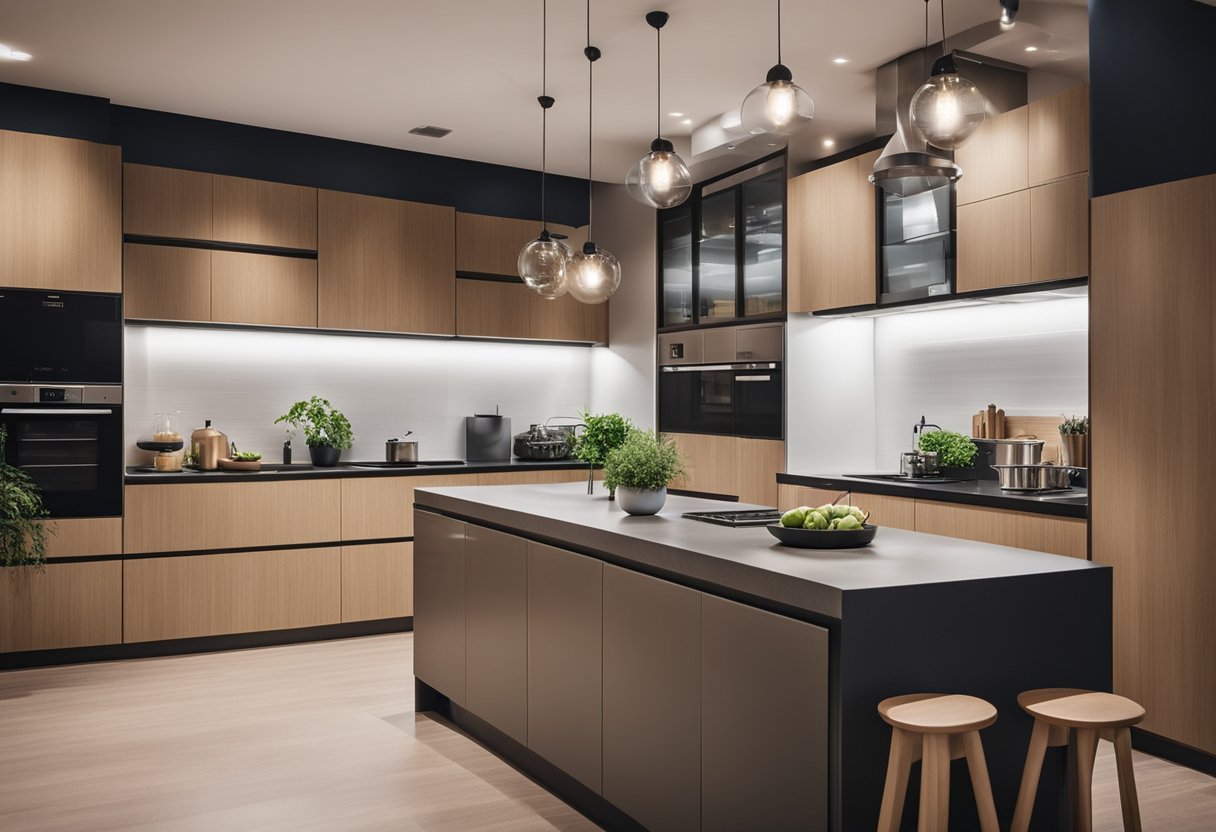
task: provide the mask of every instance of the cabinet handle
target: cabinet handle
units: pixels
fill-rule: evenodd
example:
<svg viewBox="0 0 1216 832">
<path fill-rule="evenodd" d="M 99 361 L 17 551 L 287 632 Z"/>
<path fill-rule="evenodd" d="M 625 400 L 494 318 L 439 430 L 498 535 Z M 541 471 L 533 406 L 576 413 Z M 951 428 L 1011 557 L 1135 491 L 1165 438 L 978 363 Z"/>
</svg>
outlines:
<svg viewBox="0 0 1216 832">
<path fill-rule="evenodd" d="M 766 382 L 771 381 L 771 375 L 749 375 L 747 376 L 736 376 L 735 380 L 738 382 Z"/>
</svg>

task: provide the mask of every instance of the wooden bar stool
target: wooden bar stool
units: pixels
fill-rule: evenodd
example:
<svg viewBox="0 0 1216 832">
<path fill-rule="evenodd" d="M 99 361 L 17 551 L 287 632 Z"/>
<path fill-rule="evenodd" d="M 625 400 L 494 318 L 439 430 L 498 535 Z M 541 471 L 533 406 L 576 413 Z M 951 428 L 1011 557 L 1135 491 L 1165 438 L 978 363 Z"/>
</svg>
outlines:
<svg viewBox="0 0 1216 832">
<path fill-rule="evenodd" d="M 982 699 L 964 695 L 912 694 L 885 699 L 878 706 L 879 715 L 893 727 L 888 767 L 877 832 L 897 832 L 901 821 L 911 764 L 921 759 L 921 786 L 918 828 L 921 832 L 946 832 L 948 825 L 950 760 L 966 757 L 983 832 L 999 832 L 993 796 L 979 731 L 996 721 L 996 708 Z"/>
<path fill-rule="evenodd" d="M 1016 806 L 1011 832 L 1027 832 L 1036 796 L 1045 751 L 1048 746 L 1068 746 L 1070 795 L 1075 832 L 1089 832 L 1092 828 L 1092 778 L 1098 738 L 1111 740 L 1115 747 L 1124 829 L 1140 832 L 1141 827 L 1131 754 L 1130 726 L 1140 722 L 1145 714 L 1144 708 L 1134 701 L 1114 694 L 1074 689 L 1058 688 L 1026 691 L 1019 695 L 1017 703 L 1035 719 Z"/>
</svg>

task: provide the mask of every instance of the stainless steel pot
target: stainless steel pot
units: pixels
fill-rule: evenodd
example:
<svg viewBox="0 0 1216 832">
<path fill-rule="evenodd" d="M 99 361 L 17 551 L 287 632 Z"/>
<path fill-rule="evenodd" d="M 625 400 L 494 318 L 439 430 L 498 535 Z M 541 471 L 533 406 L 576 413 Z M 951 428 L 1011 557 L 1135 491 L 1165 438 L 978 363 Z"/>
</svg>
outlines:
<svg viewBox="0 0 1216 832">
<path fill-rule="evenodd" d="M 1062 490 L 1071 488 L 1070 475 L 1076 468 L 1046 464 L 998 464 L 991 466 L 997 471 L 1000 487 L 1004 490 L 1033 492 L 1035 491 Z"/>
<path fill-rule="evenodd" d="M 418 462 L 418 442 L 394 438 L 386 441 L 386 461 L 392 463 Z M 408 431 L 405 436 L 411 435 L 413 431 Z"/>
<path fill-rule="evenodd" d="M 513 452 L 516 457 L 523 459 L 537 459 L 558 460 L 568 458 L 571 452 L 573 438 L 578 428 L 584 426 L 580 423 L 569 425 L 549 425 L 554 418 L 573 418 L 571 417 L 551 417 L 544 425 L 532 424 L 528 431 L 517 434 L 513 437 Z"/>
<path fill-rule="evenodd" d="M 1044 441 L 1033 437 L 1021 437 L 1017 438 L 987 440 L 994 443 L 994 458 L 993 465 L 1037 465 L 1041 463 Z"/>
</svg>

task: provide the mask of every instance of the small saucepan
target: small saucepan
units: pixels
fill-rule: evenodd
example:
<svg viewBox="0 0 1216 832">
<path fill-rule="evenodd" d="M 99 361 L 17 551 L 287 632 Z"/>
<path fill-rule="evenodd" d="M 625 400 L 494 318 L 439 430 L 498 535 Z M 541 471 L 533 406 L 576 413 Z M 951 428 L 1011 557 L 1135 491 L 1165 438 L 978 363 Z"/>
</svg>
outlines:
<svg viewBox="0 0 1216 832">
<path fill-rule="evenodd" d="M 386 461 L 392 463 L 416 463 L 418 459 L 418 441 L 407 441 L 397 438 L 386 440 Z M 412 431 L 407 431 L 404 436 L 412 435 Z"/>
</svg>

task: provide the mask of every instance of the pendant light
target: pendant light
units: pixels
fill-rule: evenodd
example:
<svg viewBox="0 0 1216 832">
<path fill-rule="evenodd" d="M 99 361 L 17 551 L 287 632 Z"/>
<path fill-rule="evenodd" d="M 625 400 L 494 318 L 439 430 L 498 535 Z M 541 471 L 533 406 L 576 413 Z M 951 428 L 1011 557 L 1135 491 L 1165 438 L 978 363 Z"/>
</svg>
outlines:
<svg viewBox="0 0 1216 832">
<path fill-rule="evenodd" d="M 626 179 L 627 191 L 638 201 L 655 208 L 672 208 L 686 201 L 692 189 L 691 175 L 684 161 L 675 153 L 673 143 L 661 137 L 661 29 L 669 21 L 669 15 L 663 11 L 653 11 L 646 14 L 645 21 L 656 30 L 656 137 L 651 144 L 649 153 L 642 157 L 630 170 Z"/>
<path fill-rule="evenodd" d="M 542 1 L 542 94 L 537 99 L 542 111 L 541 221 L 542 229 L 537 238 L 525 244 L 517 259 L 517 270 L 524 283 L 537 294 L 546 299 L 555 299 L 566 293 L 568 281 L 568 264 L 572 254 L 569 248 L 559 237 L 552 236 L 547 228 L 545 206 L 545 186 L 547 142 L 547 112 L 555 104 L 555 99 L 547 95 L 547 0 Z"/>
<path fill-rule="evenodd" d="M 752 134 L 792 134 L 810 122 L 814 115 L 814 105 L 808 93 L 801 87 L 793 83 L 791 70 L 781 63 L 781 2 L 777 1 L 777 64 L 770 69 L 766 77 L 766 82 L 758 86 L 745 98 L 740 111 L 741 124 Z"/>
<path fill-rule="evenodd" d="M 930 145 L 945 150 L 956 150 L 983 124 L 986 113 L 986 101 L 974 84 L 959 75 L 952 53 L 946 50 L 946 37 L 944 0 L 940 0 L 941 8 L 943 55 L 934 63 L 930 79 L 916 91 L 910 103 L 910 121 L 915 131 Z"/>
<path fill-rule="evenodd" d="M 588 240 L 583 246 L 581 251 L 573 255 L 567 268 L 568 290 L 571 296 L 584 304 L 597 304 L 607 301 L 618 288 L 621 280 L 621 267 L 616 257 L 593 242 L 592 229 L 593 188 L 592 169 L 593 107 L 593 65 L 601 56 L 601 51 L 590 44 L 590 0 L 587 0 L 587 44 L 583 52 L 589 61 L 588 146 Z"/>
</svg>

